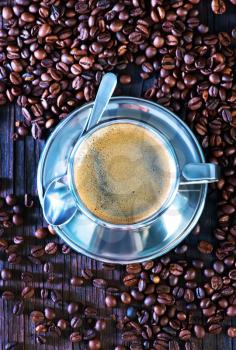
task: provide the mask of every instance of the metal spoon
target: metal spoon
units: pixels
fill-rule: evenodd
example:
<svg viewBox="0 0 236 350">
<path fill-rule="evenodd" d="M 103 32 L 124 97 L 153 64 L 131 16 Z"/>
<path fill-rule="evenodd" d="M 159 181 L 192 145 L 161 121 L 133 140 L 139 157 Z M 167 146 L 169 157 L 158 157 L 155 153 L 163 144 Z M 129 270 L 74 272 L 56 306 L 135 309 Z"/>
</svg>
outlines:
<svg viewBox="0 0 236 350">
<path fill-rule="evenodd" d="M 43 203 L 43 208 L 44 216 L 48 223 L 52 225 L 60 225 L 64 224 L 69 221 L 73 217 L 77 210 L 77 207 L 69 188 L 67 182 L 67 174 L 63 174 L 63 176 L 58 177 L 51 182 L 48 186 L 45 192 Z M 92 127 L 97 124 L 100 120 L 107 106 L 117 84 L 117 78 L 115 74 L 111 73 L 108 73 L 104 75 L 100 84 L 92 110 L 84 126 L 81 136 Z"/>
</svg>

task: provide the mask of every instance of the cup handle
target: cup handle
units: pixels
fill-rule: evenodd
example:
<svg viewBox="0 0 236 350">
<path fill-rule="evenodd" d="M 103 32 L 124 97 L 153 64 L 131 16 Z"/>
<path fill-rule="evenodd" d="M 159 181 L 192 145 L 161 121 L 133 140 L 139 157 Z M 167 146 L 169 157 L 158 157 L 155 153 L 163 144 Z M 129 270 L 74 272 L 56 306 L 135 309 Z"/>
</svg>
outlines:
<svg viewBox="0 0 236 350">
<path fill-rule="evenodd" d="M 203 184 L 212 183 L 218 181 L 220 176 L 220 171 L 219 166 L 216 165 L 211 163 L 188 163 L 183 167 L 182 172 L 182 178 L 180 182 L 180 185 L 194 184 Z"/>
</svg>

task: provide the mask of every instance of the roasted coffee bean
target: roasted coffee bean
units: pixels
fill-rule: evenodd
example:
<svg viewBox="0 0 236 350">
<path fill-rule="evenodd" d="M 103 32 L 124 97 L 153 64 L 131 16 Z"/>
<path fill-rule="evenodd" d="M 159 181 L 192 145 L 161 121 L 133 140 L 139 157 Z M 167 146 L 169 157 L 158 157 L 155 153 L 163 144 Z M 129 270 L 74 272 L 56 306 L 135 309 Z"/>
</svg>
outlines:
<svg viewBox="0 0 236 350">
<path fill-rule="evenodd" d="M 54 242 L 49 242 L 51 243 L 47 243 L 44 249 L 45 249 L 45 253 L 49 255 L 55 255 L 57 253 L 58 247 L 56 243 Z"/>
<path fill-rule="evenodd" d="M 97 330 L 99 332 L 101 332 L 105 330 L 106 328 L 106 324 L 107 326 L 106 320 L 102 319 L 98 320 L 97 320 L 94 327 L 96 331 Z"/>
<path fill-rule="evenodd" d="M 31 254 L 32 256 L 37 258 L 41 257 L 45 254 L 44 247 L 42 246 L 33 246 L 31 249 Z"/>
<path fill-rule="evenodd" d="M 56 315 L 55 311 L 51 308 L 49 307 L 48 307 L 44 309 L 44 314 L 46 318 L 46 319 L 51 320 L 55 319 Z"/>
<path fill-rule="evenodd" d="M 138 284 L 138 279 L 135 274 L 129 274 L 127 275 L 123 278 L 123 282 L 126 287 L 129 287 L 134 286 Z"/>
<path fill-rule="evenodd" d="M 76 316 L 72 318 L 70 323 L 71 327 L 75 329 L 75 328 L 79 328 L 82 324 L 82 319 L 79 317 Z"/>
<path fill-rule="evenodd" d="M 28 286 L 24 288 L 23 289 L 21 293 L 22 298 L 25 299 L 30 299 L 34 297 L 35 291 L 33 287 L 30 287 Z"/>
<path fill-rule="evenodd" d="M 205 330 L 203 326 L 199 325 L 195 325 L 194 328 L 194 332 L 197 338 L 204 338 L 205 334 Z"/>
<path fill-rule="evenodd" d="M 220 334 L 222 331 L 222 326 L 219 324 L 211 324 L 208 329 L 209 333 L 212 334 Z"/>
<path fill-rule="evenodd" d="M 211 254 L 211 253 L 213 250 L 213 245 L 210 243 L 206 241 L 200 241 L 198 245 L 198 250 L 203 254 Z"/>
<path fill-rule="evenodd" d="M 2 269 L 1 272 L 1 276 L 2 280 L 6 281 L 11 279 L 12 278 L 12 274 L 11 270 L 4 268 L 6 269 Z"/>
<path fill-rule="evenodd" d="M 59 327 L 62 331 L 66 330 L 68 326 L 68 322 L 67 321 L 63 319 L 59 319 L 57 323 L 57 327 Z"/>
<path fill-rule="evenodd" d="M 120 78 L 120 83 L 125 85 L 130 84 L 132 80 L 131 76 L 127 74 L 128 75 L 123 74 L 125 75 L 121 75 Z"/>
<path fill-rule="evenodd" d="M 84 330 L 83 333 L 83 340 L 87 341 L 88 340 L 94 339 L 96 336 L 96 331 L 93 329 L 86 329 L 88 330 Z"/>
<path fill-rule="evenodd" d="M 191 337 L 191 332 L 187 329 L 182 329 L 179 334 L 179 338 L 183 341 L 188 341 Z"/>
<path fill-rule="evenodd" d="M 82 286 L 84 283 L 84 279 L 80 277 L 75 276 L 70 279 L 70 284 L 73 286 L 77 286 L 75 287 Z"/>
<path fill-rule="evenodd" d="M 62 254 L 66 255 L 70 254 L 71 250 L 71 249 L 68 245 L 64 244 L 63 244 L 61 248 L 61 250 Z"/>
<path fill-rule="evenodd" d="M 23 217 L 19 214 L 13 214 L 12 219 L 12 221 L 15 226 L 19 226 L 23 225 L 24 221 Z"/>
<path fill-rule="evenodd" d="M 127 317 L 130 319 L 135 319 L 137 315 L 137 311 L 135 307 L 131 306 L 127 308 L 126 313 Z"/>
<path fill-rule="evenodd" d="M 86 280 L 91 280 L 93 278 L 93 274 L 91 270 L 89 269 L 82 269 L 81 273 L 83 278 Z"/>
<path fill-rule="evenodd" d="M 21 315 L 23 313 L 24 309 L 24 303 L 21 301 L 17 302 L 16 302 L 13 307 L 12 312 L 14 315 Z"/>
<path fill-rule="evenodd" d="M 93 286 L 96 288 L 100 288 L 98 289 L 102 288 L 106 288 L 108 284 L 106 280 L 101 278 L 95 278 L 97 279 L 93 279 Z"/>
<path fill-rule="evenodd" d="M 69 314 L 75 314 L 79 309 L 79 305 L 77 303 L 73 302 L 72 302 L 67 306 L 67 310 Z"/>
<path fill-rule="evenodd" d="M 18 200 L 16 196 L 12 194 L 10 194 L 6 196 L 5 200 L 7 205 L 12 206 L 12 207 L 17 204 Z"/>
<path fill-rule="evenodd" d="M 229 327 L 227 331 L 228 336 L 232 338 L 236 337 L 236 327 Z"/>
<path fill-rule="evenodd" d="M 96 308 L 91 306 L 87 306 L 86 308 L 85 306 L 84 313 L 87 317 L 91 317 L 91 318 L 96 316 L 97 314 L 97 310 Z"/>
<path fill-rule="evenodd" d="M 24 241 L 24 237 L 19 235 L 15 236 L 14 236 L 13 240 L 16 245 L 21 245 Z"/>
<path fill-rule="evenodd" d="M 229 306 L 226 310 L 227 316 L 234 317 L 236 316 L 236 306 Z"/>
<path fill-rule="evenodd" d="M 48 328 L 46 324 L 40 323 L 37 325 L 36 324 L 35 331 L 35 332 L 40 334 L 41 333 L 46 333 L 48 330 Z"/>
<path fill-rule="evenodd" d="M 14 293 L 12 291 L 8 290 L 7 290 L 3 292 L 2 295 L 2 299 L 5 300 L 13 300 L 15 297 Z"/>
<path fill-rule="evenodd" d="M 36 338 L 36 342 L 39 344 L 43 345 L 47 343 L 47 338 L 46 337 L 41 335 L 37 335 Z"/>
<path fill-rule="evenodd" d="M 34 234 L 36 238 L 41 239 L 45 239 L 47 237 L 48 233 L 48 229 L 46 228 L 45 228 L 41 227 L 43 228 L 38 228 L 35 232 Z"/>
<path fill-rule="evenodd" d="M 170 340 L 169 342 L 168 349 L 171 350 L 179 350 L 180 348 L 179 343 L 175 340 Z"/>
<path fill-rule="evenodd" d="M 117 306 L 117 301 L 115 297 L 116 296 L 109 295 L 107 297 L 106 295 L 105 302 L 106 306 L 109 308 L 113 308 Z"/>
<path fill-rule="evenodd" d="M 127 292 L 123 292 L 121 295 L 121 300 L 123 304 L 130 304 L 132 299 L 130 294 Z"/>
<path fill-rule="evenodd" d="M 96 339 L 89 340 L 88 344 L 88 348 L 91 350 L 100 350 L 101 348 L 101 341 L 99 339 L 95 338 Z"/>
<path fill-rule="evenodd" d="M 36 324 L 41 323 L 43 322 L 45 318 L 43 313 L 40 311 L 32 311 L 30 315 L 31 321 Z"/>
<path fill-rule="evenodd" d="M 221 14 L 225 13 L 226 9 L 225 1 L 223 0 L 212 0 L 211 3 L 211 7 L 213 12 L 218 15 Z"/>
<path fill-rule="evenodd" d="M 81 342 L 82 338 L 81 334 L 78 332 L 74 332 L 70 334 L 70 341 L 73 343 L 77 343 Z"/>
</svg>

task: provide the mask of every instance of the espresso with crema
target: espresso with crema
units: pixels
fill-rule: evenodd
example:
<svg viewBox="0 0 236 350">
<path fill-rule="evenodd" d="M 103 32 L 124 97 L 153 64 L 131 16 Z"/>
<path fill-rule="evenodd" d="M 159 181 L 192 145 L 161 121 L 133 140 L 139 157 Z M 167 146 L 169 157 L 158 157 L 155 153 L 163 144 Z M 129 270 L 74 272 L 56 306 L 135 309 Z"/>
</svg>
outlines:
<svg viewBox="0 0 236 350">
<path fill-rule="evenodd" d="M 126 122 L 124 123 L 114 123 L 100 128 L 96 130 L 80 144 L 75 154 L 74 167 L 74 183 L 79 197 L 85 207 L 94 215 L 104 221 L 115 224 L 133 224 L 147 219 L 160 209 L 166 201 L 169 195 L 171 188 L 171 180 L 173 176 L 173 161 L 170 156 L 164 145 L 154 133 L 139 125 Z"/>
</svg>

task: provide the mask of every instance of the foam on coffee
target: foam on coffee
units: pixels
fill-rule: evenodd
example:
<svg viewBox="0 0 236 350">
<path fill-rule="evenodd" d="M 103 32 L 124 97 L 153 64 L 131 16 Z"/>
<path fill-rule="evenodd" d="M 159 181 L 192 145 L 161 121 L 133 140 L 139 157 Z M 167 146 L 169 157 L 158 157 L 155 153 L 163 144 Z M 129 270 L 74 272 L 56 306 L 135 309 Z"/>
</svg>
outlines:
<svg viewBox="0 0 236 350">
<path fill-rule="evenodd" d="M 75 156 L 74 167 L 74 181 L 79 197 L 87 209 L 99 218 L 107 222 L 115 224 L 130 224 L 139 222 L 149 217 L 162 207 L 163 203 L 167 200 L 171 187 L 171 179 L 174 173 L 173 166 L 173 161 L 169 155 L 165 147 L 154 133 L 141 126 L 133 124 L 128 123 L 115 123 L 98 129 L 79 145 Z"/>
</svg>

